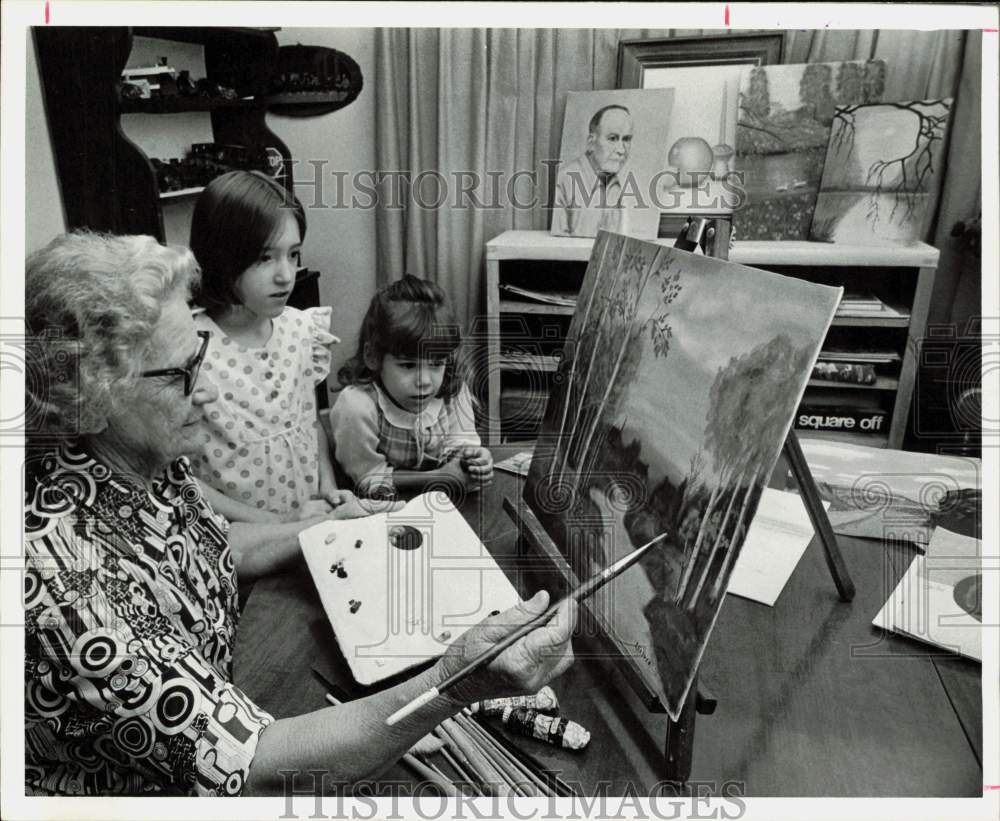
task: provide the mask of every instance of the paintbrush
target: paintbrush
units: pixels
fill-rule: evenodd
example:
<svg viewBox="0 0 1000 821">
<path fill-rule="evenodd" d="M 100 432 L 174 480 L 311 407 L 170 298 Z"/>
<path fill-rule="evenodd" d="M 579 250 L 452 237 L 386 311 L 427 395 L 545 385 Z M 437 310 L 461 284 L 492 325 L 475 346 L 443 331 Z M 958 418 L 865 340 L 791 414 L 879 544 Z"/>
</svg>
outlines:
<svg viewBox="0 0 1000 821">
<path fill-rule="evenodd" d="M 553 604 L 542 613 L 523 625 L 505 638 L 482 653 L 460 670 L 445 679 L 398 710 L 386 719 L 386 724 L 392 726 L 494 660 L 507 649 L 533 630 L 549 621 L 555 614 L 562 601 Z M 584 600 L 635 563 L 655 544 L 666 538 L 667 534 L 663 533 L 645 544 L 635 549 L 624 557 L 593 576 L 570 593 L 566 598 L 578 601 Z"/>
</svg>

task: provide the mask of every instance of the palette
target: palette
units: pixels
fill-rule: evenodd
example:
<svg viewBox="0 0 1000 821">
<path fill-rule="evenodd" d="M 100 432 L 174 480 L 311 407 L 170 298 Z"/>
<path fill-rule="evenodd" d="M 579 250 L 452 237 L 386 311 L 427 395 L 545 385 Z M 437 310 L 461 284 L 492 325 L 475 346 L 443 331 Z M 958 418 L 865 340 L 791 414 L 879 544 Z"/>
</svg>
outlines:
<svg viewBox="0 0 1000 821">
<path fill-rule="evenodd" d="M 521 601 L 516 591 L 467 522 L 444 493 L 429 493 L 418 496 L 396 513 L 382 513 L 355 520 L 323 522 L 299 534 L 300 545 L 339 646 L 357 682 L 364 685 L 373 684 L 443 653 L 451 643 L 494 610 L 505 610 Z"/>
</svg>

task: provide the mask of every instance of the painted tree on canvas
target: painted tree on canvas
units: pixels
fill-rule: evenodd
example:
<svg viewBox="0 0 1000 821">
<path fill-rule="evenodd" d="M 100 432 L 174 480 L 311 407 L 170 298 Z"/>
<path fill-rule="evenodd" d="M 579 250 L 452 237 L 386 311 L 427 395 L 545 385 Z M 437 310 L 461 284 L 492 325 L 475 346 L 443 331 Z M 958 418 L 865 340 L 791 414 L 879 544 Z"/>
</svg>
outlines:
<svg viewBox="0 0 1000 821">
<path fill-rule="evenodd" d="M 591 262 L 597 264 L 597 277 L 586 299 L 584 311 L 576 337 L 570 341 L 572 347 L 566 376 L 567 393 L 562 409 L 552 461 L 552 478 L 564 475 L 573 439 L 571 434 L 580 426 L 580 416 L 596 367 L 598 351 L 602 348 L 602 333 L 606 326 L 607 317 L 613 303 L 612 295 L 621 267 L 625 236 L 606 234 L 600 234 Z"/>
<path fill-rule="evenodd" d="M 882 108 L 902 112 L 912 119 L 912 137 L 893 155 L 875 160 L 866 170 L 865 186 L 871 189 L 870 216 L 876 222 L 879 217 L 879 194 L 888 193 L 892 195 L 893 207 L 888 219 L 894 219 L 898 208 L 904 208 L 903 218 L 911 218 L 921 199 L 919 195 L 927 192 L 935 170 L 934 161 L 944 137 L 950 113 L 950 99 L 924 102 L 896 103 L 881 103 Z M 831 145 L 836 153 L 844 153 L 847 162 L 855 149 L 856 133 L 856 117 L 860 106 L 848 106 L 838 110 L 836 115 L 837 127 L 831 137 Z"/>
<path fill-rule="evenodd" d="M 651 260 L 643 251 L 649 246 L 640 246 L 627 262 L 623 285 L 612 312 L 618 332 L 614 336 L 613 357 L 605 357 L 603 361 L 605 372 L 598 383 L 602 388 L 597 404 L 589 409 L 589 423 L 582 438 L 581 453 L 592 453 L 600 426 L 604 424 L 611 394 L 619 382 L 622 367 L 629 349 L 636 345 L 641 337 L 647 333 L 656 360 L 667 358 L 672 336 L 668 308 L 681 291 L 680 276 L 677 264 L 658 250 Z M 644 299 L 646 289 L 652 282 L 656 289 L 653 299 Z"/>
<path fill-rule="evenodd" d="M 833 76 L 832 67 L 828 64 L 812 63 L 805 66 L 800 82 L 799 93 L 800 101 L 803 107 L 809 107 L 817 121 L 827 126 L 832 122 L 836 104 L 831 88 Z"/>
<path fill-rule="evenodd" d="M 766 476 L 762 475 L 773 456 L 772 443 L 780 438 L 788 417 L 788 408 L 777 397 L 797 397 L 801 375 L 808 367 L 809 351 L 796 349 L 787 336 L 780 335 L 739 357 L 732 357 L 726 366 L 718 369 L 710 391 L 709 402 L 710 412 L 705 430 L 705 444 L 712 457 L 715 475 L 691 542 L 682 578 L 674 597 L 678 604 L 693 612 L 703 602 L 715 602 L 735 556 L 729 545 L 734 541 L 740 542 Z"/>
<path fill-rule="evenodd" d="M 614 277 L 600 299 L 595 327 L 585 320 L 580 329 L 588 329 L 588 348 L 571 365 L 572 380 L 581 381 L 581 390 L 568 398 L 557 441 L 557 458 L 553 460 L 553 481 L 558 487 L 576 486 L 584 460 L 592 450 L 629 347 L 647 332 L 657 359 L 668 355 L 672 335 L 668 308 L 680 291 L 680 273 L 673 261 L 667 259 L 662 249 L 643 243 L 627 243 L 622 247 Z M 643 298 L 649 285 L 657 287 L 654 298 Z M 587 362 L 582 374 L 576 369 L 581 362 Z"/>
</svg>

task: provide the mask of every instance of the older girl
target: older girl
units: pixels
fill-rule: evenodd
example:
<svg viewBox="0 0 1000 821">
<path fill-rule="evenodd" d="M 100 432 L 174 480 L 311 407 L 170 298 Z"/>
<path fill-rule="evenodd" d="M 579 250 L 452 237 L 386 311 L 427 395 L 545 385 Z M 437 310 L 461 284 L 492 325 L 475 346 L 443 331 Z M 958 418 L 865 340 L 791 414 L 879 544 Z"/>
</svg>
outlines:
<svg viewBox="0 0 1000 821">
<path fill-rule="evenodd" d="M 337 340 L 329 331 L 331 308 L 300 311 L 286 306 L 295 282 L 306 225 L 303 206 L 272 179 L 258 172 L 234 171 L 216 178 L 200 196 L 193 214 L 190 245 L 202 269 L 202 283 L 196 299 L 206 312 L 195 320 L 198 328 L 212 333 L 204 367 L 207 375 L 220 390 L 219 400 L 201 422 L 201 450 L 191 461 L 200 480 L 212 489 L 208 495 L 214 506 L 231 520 L 268 521 L 325 512 L 349 498 L 337 489 L 326 436 L 319 420 L 314 390 L 326 378 L 330 365 L 329 345 Z"/>
</svg>

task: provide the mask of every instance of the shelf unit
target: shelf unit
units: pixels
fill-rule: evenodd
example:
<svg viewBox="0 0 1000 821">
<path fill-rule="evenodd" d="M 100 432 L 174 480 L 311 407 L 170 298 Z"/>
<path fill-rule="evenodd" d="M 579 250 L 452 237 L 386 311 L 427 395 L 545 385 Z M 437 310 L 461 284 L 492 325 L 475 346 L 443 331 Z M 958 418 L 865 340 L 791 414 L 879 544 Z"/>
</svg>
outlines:
<svg viewBox="0 0 1000 821">
<path fill-rule="evenodd" d="M 887 433 L 801 431 L 801 436 L 819 436 L 875 446 L 902 447 L 916 376 L 915 352 L 924 333 L 939 251 L 921 242 L 903 245 L 863 246 L 802 242 L 736 242 L 728 254 L 731 261 L 821 283 L 871 290 L 894 311 L 888 315 L 836 316 L 826 340 L 846 349 L 886 348 L 899 355 L 898 363 L 878 366 L 876 382 L 870 385 L 810 379 L 802 405 L 882 411 L 890 421 Z M 523 440 L 534 435 L 529 425 L 539 422 L 551 373 L 555 370 L 573 308 L 508 298 L 499 286 L 508 282 L 539 290 L 566 290 L 568 282 L 580 286 L 594 240 L 553 236 L 544 231 L 508 231 L 487 243 L 487 369 L 488 442 L 493 446 L 511 437 Z M 518 397 L 522 408 L 531 403 L 532 420 L 521 414 L 514 425 L 505 424 L 507 395 Z M 510 357 L 509 347 L 520 348 L 526 356 Z M 657 242 L 673 246 L 673 238 L 660 238 Z"/>
<path fill-rule="evenodd" d="M 49 127 L 68 229 L 85 228 L 119 234 L 148 234 L 162 241 L 187 245 L 193 205 L 203 186 L 160 193 L 148 146 L 128 135 L 126 124 L 153 140 L 178 145 L 207 141 L 242 146 L 254 152 L 269 148 L 279 153 L 283 161 L 275 177 L 287 190 L 292 191 L 291 156 L 287 146 L 266 126 L 265 117 L 269 101 L 266 94 L 279 51 L 274 28 L 82 27 L 37 27 L 34 34 Z M 141 100 L 120 99 L 116 88 L 138 42 L 142 47 L 141 60 L 177 53 L 193 60 L 207 79 L 235 90 L 239 98 L 171 97 Z M 302 308 L 319 305 L 318 271 L 299 270 L 289 305 Z M 328 393 L 322 385 L 316 389 L 320 408 L 329 406 Z M 180 63 L 173 67 L 181 71 L 192 67 Z"/>
<path fill-rule="evenodd" d="M 275 176 L 291 191 L 291 155 L 286 145 L 265 125 L 268 84 L 279 54 L 275 29 L 224 27 L 198 28 L 166 27 L 38 27 L 33 30 L 49 126 L 68 228 L 83 227 L 120 234 L 150 234 L 162 241 L 185 242 L 192 202 L 200 187 L 161 193 L 150 158 L 159 151 L 143 139 L 177 146 L 206 141 L 243 146 L 251 152 L 278 151 L 283 163 Z M 188 69 L 236 92 L 236 99 L 179 96 L 148 99 L 120 99 L 116 88 L 138 42 L 142 47 L 142 61 L 166 54 L 175 69 Z"/>
</svg>

